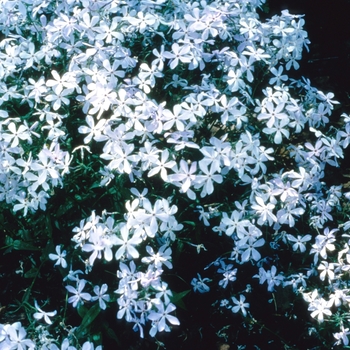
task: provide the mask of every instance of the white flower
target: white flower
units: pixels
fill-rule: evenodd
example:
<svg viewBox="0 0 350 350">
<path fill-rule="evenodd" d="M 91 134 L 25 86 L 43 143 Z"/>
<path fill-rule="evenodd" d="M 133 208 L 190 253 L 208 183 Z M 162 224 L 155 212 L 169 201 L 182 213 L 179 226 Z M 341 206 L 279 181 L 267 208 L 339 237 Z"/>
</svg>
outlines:
<svg viewBox="0 0 350 350">
<path fill-rule="evenodd" d="M 67 267 L 67 263 L 65 259 L 64 258 L 66 257 L 66 253 L 65 249 L 61 254 L 61 246 L 57 244 L 56 249 L 57 254 L 49 254 L 49 258 L 52 260 L 57 260 L 54 266 L 59 265 L 57 266 L 61 265 L 64 269 L 65 268 Z"/>
<path fill-rule="evenodd" d="M 16 123 L 12 122 L 8 124 L 7 128 L 10 133 L 2 133 L 2 138 L 7 142 L 12 142 L 10 147 L 15 147 L 19 145 L 19 140 L 26 140 L 30 141 L 31 139 L 30 133 L 28 132 L 28 128 L 24 125 L 20 125 L 17 130 L 16 127 Z"/>
<path fill-rule="evenodd" d="M 45 312 L 39 308 L 39 307 L 36 300 L 34 301 L 35 305 L 35 308 L 39 311 L 35 313 L 34 313 L 33 317 L 37 320 L 44 318 L 45 322 L 50 325 L 52 322 L 49 317 L 52 317 L 56 315 L 57 313 L 57 311 L 56 310 L 52 312 Z"/>
<path fill-rule="evenodd" d="M 253 204 L 252 207 L 260 216 L 260 217 L 257 224 L 262 225 L 267 221 L 268 221 L 269 225 L 272 226 L 273 222 L 277 222 L 277 217 L 273 214 L 272 210 L 275 208 L 275 205 L 271 203 L 265 204 L 264 199 L 256 195 L 255 199 L 257 204 Z"/>
<path fill-rule="evenodd" d="M 33 341 L 29 339 L 25 339 L 27 333 L 24 327 L 23 328 L 20 322 L 17 322 L 11 325 L 5 325 L 5 332 L 7 333 L 8 337 L 8 342 L 0 344 L 0 348 L 5 350 L 9 349 L 14 350 L 18 350 L 35 349 L 36 345 Z M 4 345 L 4 348 L 1 346 Z"/>
<path fill-rule="evenodd" d="M 78 307 L 76 306 L 84 301 L 84 300 L 89 301 L 91 300 L 91 296 L 89 293 L 83 292 L 85 293 L 82 292 L 85 286 L 87 281 L 85 280 L 78 280 L 77 283 L 77 288 L 75 288 L 71 286 L 66 286 L 66 288 L 69 292 L 74 294 L 74 295 L 68 298 L 68 303 L 72 303 L 73 307 Z"/>
<path fill-rule="evenodd" d="M 197 183 L 195 187 L 198 188 L 202 188 L 201 197 L 204 197 L 213 193 L 214 189 L 213 182 L 219 183 L 223 183 L 223 178 L 221 174 L 216 174 L 214 173 L 218 171 L 217 170 L 214 164 L 211 164 L 210 169 L 208 168 L 208 164 L 205 160 L 201 160 L 199 163 L 200 168 L 204 174 L 198 175 L 197 174 L 196 181 Z"/>
<path fill-rule="evenodd" d="M 115 255 L 116 260 L 120 260 L 125 253 L 135 259 L 139 258 L 139 254 L 137 251 L 134 246 L 136 246 L 142 242 L 142 238 L 137 234 L 135 232 L 131 238 L 129 238 L 129 230 L 126 224 L 125 224 L 121 226 L 120 230 L 121 238 L 117 237 L 115 239 L 115 245 L 120 245 L 120 247 L 117 251 Z"/>
<path fill-rule="evenodd" d="M 160 303 L 156 305 L 158 309 L 158 312 L 151 311 L 149 315 L 148 314 L 148 319 L 152 321 L 157 325 L 157 329 L 155 330 L 151 328 L 150 333 L 151 336 L 154 336 L 156 331 L 161 332 L 167 329 L 169 327 L 167 326 L 166 321 L 173 325 L 179 325 L 180 323 L 178 319 L 174 316 L 169 314 L 177 308 L 171 303 L 169 303 L 165 309 L 163 303 Z"/>
<path fill-rule="evenodd" d="M 318 298 L 320 299 L 317 299 L 313 302 L 310 305 L 308 309 L 310 311 L 312 311 L 311 316 L 311 317 L 316 318 L 317 316 L 317 320 L 320 322 L 323 322 L 324 320 L 324 315 L 330 316 L 333 314 L 332 313 L 329 308 L 327 301 L 322 298 Z"/>
<path fill-rule="evenodd" d="M 101 136 L 101 134 L 104 129 L 104 128 L 106 121 L 105 119 L 100 119 L 96 125 L 94 119 L 91 115 L 87 115 L 86 118 L 86 122 L 88 126 L 83 125 L 78 128 L 78 132 L 82 134 L 88 134 L 84 139 L 84 143 L 86 144 L 90 142 L 92 138 L 93 138 L 99 141 L 102 141 L 108 137 L 104 136 Z"/>
<path fill-rule="evenodd" d="M 259 239 L 254 241 L 246 241 L 245 239 L 237 241 L 236 245 L 240 249 L 238 250 L 243 250 L 241 260 L 242 258 L 242 262 L 246 262 L 252 259 L 256 261 L 260 261 L 261 255 L 255 248 L 263 246 L 265 244 L 265 240 L 262 238 Z"/>
<path fill-rule="evenodd" d="M 309 234 L 302 236 L 298 235 L 296 239 L 292 234 L 287 234 L 288 241 L 295 242 L 292 247 L 293 249 L 293 251 L 297 251 L 299 249 L 301 253 L 305 252 L 306 251 L 306 247 L 304 243 L 310 240 L 311 240 L 312 236 Z"/>
<path fill-rule="evenodd" d="M 349 329 L 350 328 L 345 328 L 345 330 L 343 324 L 341 327 L 341 331 L 333 334 L 334 338 L 338 340 L 337 341 L 334 345 L 340 345 L 342 341 L 343 343 L 343 345 L 348 346 L 349 342 L 348 335 L 350 334 Z"/>
<path fill-rule="evenodd" d="M 320 265 L 318 266 L 318 270 L 322 270 L 322 272 L 320 274 L 320 278 L 323 282 L 325 279 L 327 275 L 330 282 L 332 280 L 335 278 L 334 271 L 334 265 L 333 263 L 329 263 L 326 261 L 322 261 Z"/>
<path fill-rule="evenodd" d="M 162 245 L 164 246 L 161 246 L 158 252 L 159 253 L 155 253 L 152 247 L 148 246 L 146 248 L 147 253 L 151 256 L 149 257 L 144 257 L 140 260 L 144 263 L 154 263 L 154 264 L 157 269 L 161 269 L 162 265 L 163 265 L 167 266 L 170 270 L 172 267 L 172 265 L 170 261 L 171 257 L 171 252 L 172 254 L 171 248 L 166 245 Z"/>
<path fill-rule="evenodd" d="M 107 294 L 106 293 L 108 289 L 108 288 L 107 284 L 104 283 L 101 287 L 101 289 L 99 286 L 95 286 L 93 290 L 96 295 L 91 297 L 91 300 L 94 301 L 98 300 L 99 301 L 99 305 L 102 310 L 104 310 L 106 309 L 106 305 L 105 301 L 110 301 L 110 296 Z"/>
</svg>

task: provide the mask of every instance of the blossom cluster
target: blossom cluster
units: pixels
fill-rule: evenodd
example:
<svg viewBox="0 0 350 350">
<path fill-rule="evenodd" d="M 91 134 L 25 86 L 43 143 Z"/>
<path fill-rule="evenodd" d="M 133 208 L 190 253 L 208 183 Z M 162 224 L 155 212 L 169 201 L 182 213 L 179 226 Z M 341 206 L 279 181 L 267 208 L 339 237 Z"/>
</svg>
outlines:
<svg viewBox="0 0 350 350">
<path fill-rule="evenodd" d="M 114 302 L 118 307 L 117 318 L 133 323 L 133 327 L 143 338 L 145 326 L 152 338 L 181 324 L 176 315 L 176 299 L 167 279 L 169 270 L 173 268 L 173 250 L 197 248 L 197 254 L 208 249 L 192 234 L 191 226 L 200 226 L 225 243 L 215 261 L 202 263 L 205 274 L 215 270 L 208 278 L 198 275 L 188 282 L 195 292 L 203 293 L 219 291 L 225 297 L 217 301 L 221 309 L 242 314 L 243 318 L 253 317 L 250 298 L 263 284 L 268 294 L 290 288 L 294 296 L 303 295 L 311 316 L 320 322 L 338 312 L 346 312 L 348 305 L 348 282 L 345 277 L 350 265 L 350 250 L 347 232 L 350 222 L 337 214 L 350 200 L 341 185 L 330 182 L 327 175 L 339 166 L 350 139 L 350 117 L 344 113 L 339 128 L 331 127 L 331 116 L 337 104 L 332 93 L 324 93 L 313 87 L 308 79 L 294 80 L 287 75 L 298 68 L 304 50 L 309 44 L 302 15 L 290 14 L 287 10 L 264 21 L 259 20 L 258 10 L 265 4 L 264 0 L 186 2 L 181 0 L 63 1 L 3 1 L 0 5 L 0 29 L 3 34 L 0 47 L 0 200 L 24 220 L 37 211 L 46 209 L 57 188 L 66 186 L 70 178 L 74 179 L 77 198 L 87 189 L 100 188 L 106 195 L 114 191 L 125 195 L 116 207 L 106 207 L 98 215 L 94 207 L 74 224 L 70 248 L 62 249 L 63 241 L 45 258 L 63 273 L 64 289 L 70 294 L 66 302 L 78 310 L 85 310 L 82 324 L 87 327 Z M 34 348 L 36 342 L 46 349 L 56 349 L 57 345 L 46 335 L 29 340 L 21 323 L 0 326 L 0 349 L 15 348 L 13 344 L 18 340 L 18 348 Z M 117 266 L 116 279 L 98 280 L 95 267 L 102 264 Z M 34 322 L 43 321 L 50 326 L 57 312 L 43 312 L 35 301 Z M 283 265 L 281 257 L 286 253 L 298 257 L 300 265 Z M 341 332 L 334 335 L 338 343 L 348 344 L 347 329 L 341 321 Z M 83 167 L 94 173 L 93 179 L 75 178 Z M 68 338 L 60 337 L 61 348 L 75 348 Z M 84 340 L 83 349 L 94 349 L 93 343 Z M 247 278 L 245 266 L 253 267 L 255 272 Z M 85 334 L 78 326 L 77 335 Z"/>
<path fill-rule="evenodd" d="M 147 320 L 151 321 L 152 326 L 149 332 L 152 337 L 158 332 L 171 331 L 165 321 L 177 326 L 180 322 L 175 316 L 167 314 L 177 309 L 170 299 L 172 293 L 166 282 L 162 281 L 163 269 L 172 269 L 172 251 L 169 244 L 176 239 L 176 232 L 181 230 L 183 226 L 176 221 L 174 215 L 177 211 L 177 207 L 164 199 L 156 201 L 154 205 L 146 198 L 141 199 L 137 198 L 132 201 L 125 204 L 128 211 L 125 215 L 125 222 L 116 223 L 112 216 L 99 217 L 94 213 L 86 220 L 82 220 L 79 227 L 73 229 L 74 234 L 72 241 L 76 243 L 75 248 L 91 254 L 85 263 L 87 273 L 91 272 L 96 259 L 113 260 L 120 261 L 117 276 L 119 280 L 118 288 L 114 292 L 119 296 L 116 300 L 119 306 L 118 319 L 124 318 L 129 322 L 134 322 L 134 328 L 140 330 L 140 336 L 143 337 L 143 326 Z M 101 288 L 95 286 L 94 291 L 97 296 L 92 297 L 88 292 L 82 293 L 87 281 L 76 276 L 83 271 L 76 270 L 69 273 L 67 279 L 75 282 L 78 287 L 66 286 L 67 290 L 74 294 L 67 301 L 76 307 L 85 300 L 91 301 L 98 300 L 101 309 L 106 309 L 106 301 L 110 301 L 110 296 L 106 293 L 108 288 L 105 283 Z M 137 266 L 134 260 L 138 259 L 140 255 L 136 247 L 148 240 L 152 241 L 145 248 L 147 255 L 143 255 L 141 262 L 145 265 L 145 272 L 142 272 L 140 266 Z M 156 241 L 152 240 L 159 231 L 161 236 Z M 58 262 L 60 258 L 59 254 L 52 257 Z M 141 195 L 136 189 L 132 188 L 134 194 Z M 67 267 L 65 260 L 61 262 L 62 267 Z M 112 251 L 113 247 L 118 247 L 114 255 Z M 145 195 L 148 192 L 144 190 L 141 194 Z"/>
</svg>

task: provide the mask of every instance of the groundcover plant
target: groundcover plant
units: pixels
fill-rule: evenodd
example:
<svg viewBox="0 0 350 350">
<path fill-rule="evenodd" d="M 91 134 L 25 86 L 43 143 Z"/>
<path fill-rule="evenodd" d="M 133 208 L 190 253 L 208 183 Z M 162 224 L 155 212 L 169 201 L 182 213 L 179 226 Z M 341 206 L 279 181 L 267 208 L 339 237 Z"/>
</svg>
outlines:
<svg viewBox="0 0 350 350">
<path fill-rule="evenodd" d="M 348 346 L 350 247 L 349 194 L 343 187 L 338 168 L 350 141 L 350 116 L 333 113 L 337 103 L 333 93 L 320 91 L 306 78 L 295 79 L 302 53 L 309 45 L 302 15 L 290 14 L 287 10 L 266 20 L 259 20 L 259 12 L 264 9 L 265 0 L 240 0 L 191 2 L 158 0 L 82 1 L 19 0 L 0 2 L 0 188 L 2 235 L 0 349 L 71 349 L 132 348 L 130 330 L 139 343 L 170 348 L 176 343 L 166 333 L 175 334 L 183 348 L 193 348 L 192 339 L 205 338 L 205 314 L 217 339 L 237 348 L 255 347 L 296 348 L 309 340 L 315 349 Z M 271 315 L 281 324 L 298 323 L 298 335 L 289 329 L 269 328 Z"/>
</svg>

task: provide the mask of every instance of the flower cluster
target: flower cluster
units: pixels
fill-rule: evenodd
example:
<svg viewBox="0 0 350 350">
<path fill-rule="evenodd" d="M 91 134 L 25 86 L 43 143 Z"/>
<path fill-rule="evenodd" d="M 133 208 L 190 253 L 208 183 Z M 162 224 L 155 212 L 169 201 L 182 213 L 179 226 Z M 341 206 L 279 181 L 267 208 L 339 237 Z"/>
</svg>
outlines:
<svg viewBox="0 0 350 350">
<path fill-rule="evenodd" d="M 0 5 L 0 119 L 0 200 L 24 222 L 37 212 L 46 210 L 59 188 L 68 188 L 76 203 L 70 202 L 65 211 L 57 208 L 51 219 L 57 229 L 66 224 L 61 217 L 79 202 L 85 205 L 71 224 L 72 244 L 68 248 L 65 231 L 55 249 L 52 226 L 46 234 L 48 249 L 42 263 L 52 264 L 62 275 L 68 302 L 82 318 L 81 326 L 69 330 L 61 326 L 62 333 L 55 342 L 47 328 L 32 330 L 33 340 L 25 339 L 27 333 L 20 323 L 0 325 L 0 349 L 33 348 L 40 343 L 42 349 L 72 348 L 95 349 L 87 334 L 92 332 L 94 321 L 114 303 L 118 308 L 116 317 L 130 322 L 143 339 L 145 326 L 151 338 L 181 325 L 175 311 L 190 290 L 180 291 L 172 281 L 169 272 L 183 251 L 201 257 L 201 251 L 216 254 L 214 261 L 198 260 L 208 277 L 192 277 L 185 282 L 195 293 L 220 293 L 219 309 L 241 314 L 244 319 L 254 319 L 253 294 L 263 291 L 269 295 L 288 289 L 294 299 L 303 296 L 312 317 L 321 323 L 328 318 L 347 312 L 349 302 L 347 272 L 350 268 L 349 221 L 337 213 L 347 206 L 350 197 L 339 184 L 330 180 L 344 155 L 350 139 L 350 117 L 344 113 L 338 127 L 331 127 L 330 117 L 337 103 L 332 93 L 324 93 L 313 87 L 308 79 L 294 80 L 287 75 L 298 68 L 304 50 L 309 44 L 302 16 L 290 14 L 287 10 L 262 22 L 257 12 L 265 0 L 225 1 L 211 0 L 196 2 L 155 0 L 89 1 L 3 1 Z M 35 311 L 32 322 L 44 322 L 49 325 L 66 317 L 55 312 L 43 312 L 32 297 Z M 341 317 L 340 332 L 333 334 L 338 343 L 348 344 L 348 321 Z M 118 270 L 114 279 L 95 272 L 101 265 Z M 200 230 L 212 236 L 204 241 L 220 241 L 215 248 L 204 243 Z M 285 263 L 284 255 L 293 257 L 293 263 Z M 97 199 L 90 196 L 96 188 L 100 191 Z"/>
</svg>

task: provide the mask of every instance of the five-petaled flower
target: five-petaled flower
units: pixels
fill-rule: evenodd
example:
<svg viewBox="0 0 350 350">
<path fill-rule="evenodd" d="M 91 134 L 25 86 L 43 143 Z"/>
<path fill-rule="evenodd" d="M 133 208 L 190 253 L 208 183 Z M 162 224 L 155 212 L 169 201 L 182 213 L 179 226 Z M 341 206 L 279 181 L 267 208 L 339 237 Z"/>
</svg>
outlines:
<svg viewBox="0 0 350 350">
<path fill-rule="evenodd" d="M 65 250 L 61 252 L 61 247 L 62 246 L 58 245 L 56 247 L 56 253 L 58 254 L 49 254 L 49 258 L 52 260 L 57 260 L 54 266 L 59 265 L 57 266 L 61 265 L 64 269 L 65 268 L 67 267 L 67 263 L 65 259 L 65 258 L 67 254 Z"/>
<path fill-rule="evenodd" d="M 240 297 L 240 299 L 238 301 L 235 297 L 231 297 L 232 300 L 235 305 L 236 306 L 232 306 L 231 311 L 234 313 L 238 313 L 240 310 L 245 318 L 247 315 L 246 307 L 247 308 L 251 307 L 249 303 L 245 303 L 246 298 L 245 296 L 241 294 Z"/>
</svg>

